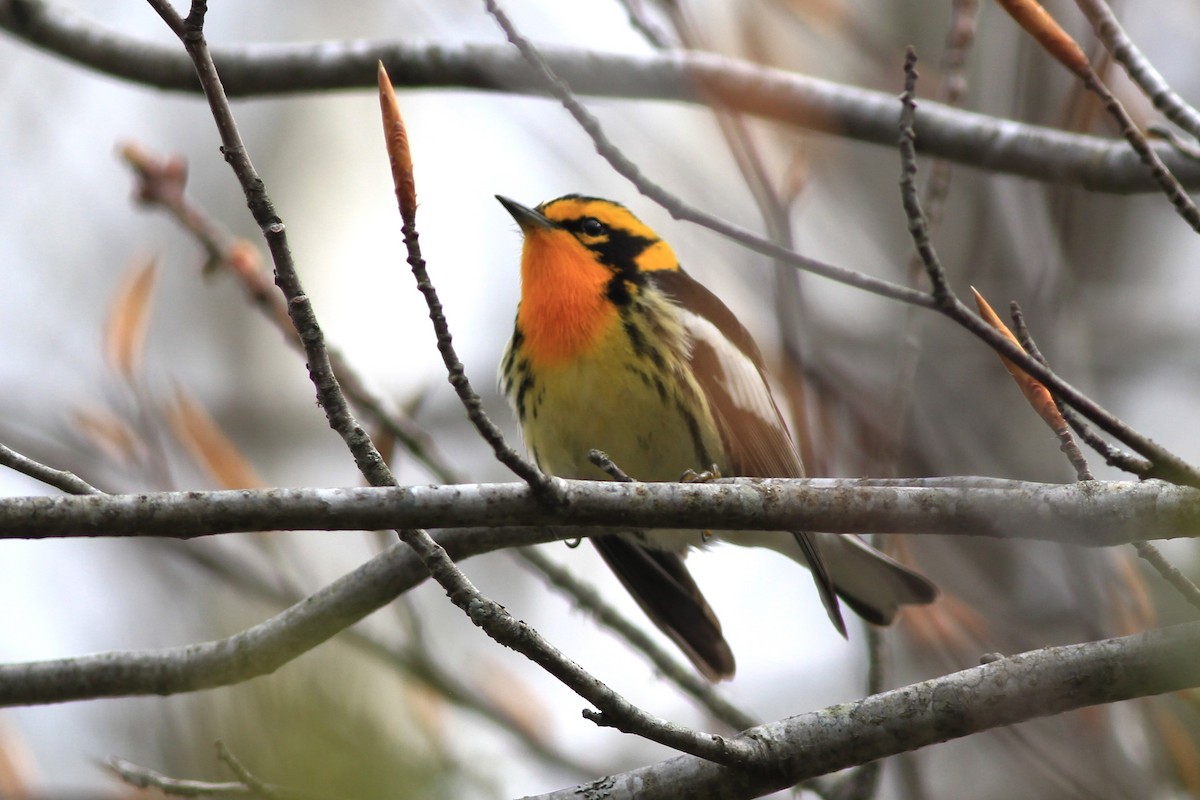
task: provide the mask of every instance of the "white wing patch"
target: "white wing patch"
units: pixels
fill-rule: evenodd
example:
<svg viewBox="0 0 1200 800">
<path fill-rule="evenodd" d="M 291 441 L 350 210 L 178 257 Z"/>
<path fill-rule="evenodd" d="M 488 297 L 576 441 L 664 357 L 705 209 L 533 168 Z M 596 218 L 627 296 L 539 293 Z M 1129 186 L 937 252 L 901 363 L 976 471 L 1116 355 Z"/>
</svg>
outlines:
<svg viewBox="0 0 1200 800">
<path fill-rule="evenodd" d="M 695 341 L 704 341 L 715 355 L 721 373 L 714 376 L 733 404 L 740 409 L 755 414 L 768 424 L 780 423 L 778 412 L 764 378 L 752 360 L 744 354 L 708 320 L 680 306 L 679 313 L 684 327 Z"/>
</svg>

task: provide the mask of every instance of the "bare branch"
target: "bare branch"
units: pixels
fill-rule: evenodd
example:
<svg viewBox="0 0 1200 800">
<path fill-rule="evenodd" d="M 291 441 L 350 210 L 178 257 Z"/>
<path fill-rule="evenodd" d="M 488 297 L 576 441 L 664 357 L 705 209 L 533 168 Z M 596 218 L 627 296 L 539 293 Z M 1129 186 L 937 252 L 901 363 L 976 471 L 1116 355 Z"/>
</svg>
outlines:
<svg viewBox="0 0 1200 800">
<path fill-rule="evenodd" d="M 1109 52 L 1124 68 L 1134 82 L 1152 102 L 1155 108 L 1174 123 L 1194 137 L 1200 138 L 1200 113 L 1175 92 L 1129 37 L 1122 27 L 1105 0 L 1076 0 L 1076 4 L 1090 21 L 1097 36 Z"/>
<path fill-rule="evenodd" d="M 730 770 L 690 757 L 678 757 L 600 780 L 596 783 L 549 793 L 528 800 L 569 800 L 603 788 L 602 795 L 610 800 L 672 800 L 679 797 L 701 800 L 759 796 L 840 769 L 1006 725 L 1089 706 L 1174 691 L 1200 683 L 1200 623 L 1190 623 L 1130 636 L 1032 651 L 856 701 L 789 718 L 748 731 L 742 736 L 756 739 L 777 757 L 772 770 Z"/>
<path fill-rule="evenodd" d="M 277 798 L 281 800 L 314 800 L 312 796 L 283 787 L 257 783 L 253 785 L 242 781 L 214 782 L 172 778 L 153 770 L 116 757 L 110 757 L 103 764 L 128 785 L 138 788 L 154 788 L 169 797 L 260 798 Z"/>
<path fill-rule="evenodd" d="M 203 33 L 205 4 L 194 2 L 188 18 L 182 21 L 167 0 L 149 0 L 150 4 L 179 37 L 186 50 L 201 84 L 220 138 L 222 152 L 237 178 L 251 212 L 268 246 L 275 269 L 275 281 L 287 302 L 287 311 L 305 352 L 309 375 L 330 427 L 342 437 L 360 470 L 372 485 L 386 485 L 395 483 L 384 460 L 352 413 L 331 365 L 322 330 L 296 270 L 285 228 L 248 154 Z"/>
<path fill-rule="evenodd" d="M 47 704 L 76 700 L 139 695 L 168 695 L 233 684 L 272 672 L 370 614 L 428 576 L 422 564 L 409 549 L 398 543 L 353 571 L 264 622 L 224 639 L 153 651 L 113 652 L 44 661 L 0 665 L 0 706 Z M 448 547 L 464 538 L 449 536 Z M 459 555 L 465 557 L 470 547 Z"/>
<path fill-rule="evenodd" d="M 582 95 L 699 103 L 716 94 L 729 109 L 818 131 L 888 147 L 894 146 L 894 95 L 830 82 L 708 53 L 656 53 L 639 56 L 607 54 L 561 47 L 540 48 L 554 71 Z M 213 50 L 229 97 L 257 97 L 335 89 L 372 88 L 378 60 L 406 87 L 454 87 L 527 94 L 546 94 L 544 84 L 508 46 L 419 44 L 353 40 L 292 44 L 261 44 Z M 931 102 L 923 104 L 920 152 L 969 166 L 1019 175 L 1036 180 L 1074 184 L 1096 191 L 1127 193 L 1155 191 L 1156 183 L 1123 141 L 1074 134 L 966 111 Z M 196 93 L 200 87 L 188 58 L 174 49 L 116 33 L 61 6 L 36 0 L 0 0 L 0 27 L 19 39 L 94 69 L 150 87 Z M 1158 154 L 1186 187 L 1200 187 L 1200 166 L 1164 143 L 1156 147 Z"/>
<path fill-rule="evenodd" d="M 94 494 L 100 491 L 69 471 L 59 470 L 33 460 L 3 445 L 0 445 L 0 466 L 4 466 L 69 494 Z"/>
<path fill-rule="evenodd" d="M 0 539 L 18 538 L 156 536 L 186 538 L 232 532 L 291 530 L 365 530 L 413 526 L 439 528 L 479 526 L 477 547 L 489 550 L 587 535 L 587 527 L 694 528 L 773 530 L 810 529 L 834 533 L 873 532 L 977 536 L 1050 541 L 1086 546 L 1108 546 L 1152 539 L 1200 536 L 1200 491 L 1154 481 L 1052 484 L 977 478 L 876 480 L 844 479 L 726 479 L 705 483 L 621 483 L 610 481 L 563 481 L 564 508 L 541 505 L 524 483 L 369 488 L 248 490 L 69 497 L 13 497 L 0 504 Z M 553 531 L 523 526 L 560 525 Z"/>
</svg>

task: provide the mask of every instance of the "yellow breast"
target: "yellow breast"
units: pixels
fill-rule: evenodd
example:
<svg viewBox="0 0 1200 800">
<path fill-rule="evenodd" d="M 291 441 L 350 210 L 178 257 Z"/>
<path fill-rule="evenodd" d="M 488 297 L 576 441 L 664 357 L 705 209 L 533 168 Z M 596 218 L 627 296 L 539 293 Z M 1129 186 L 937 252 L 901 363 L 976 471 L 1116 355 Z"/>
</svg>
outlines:
<svg viewBox="0 0 1200 800">
<path fill-rule="evenodd" d="M 652 350 L 636 346 L 631 336 L 646 336 L 641 322 L 621 313 L 613 323 L 596 335 L 587 351 L 555 364 L 528 368 L 521 426 L 527 446 L 542 469 L 563 477 L 603 479 L 607 476 L 588 461 L 591 448 L 605 451 L 626 473 L 640 480 L 677 480 L 686 469 L 703 470 L 724 460 L 719 436 L 707 402 L 687 366 L 681 341 L 666 347 L 660 340 Z"/>
</svg>

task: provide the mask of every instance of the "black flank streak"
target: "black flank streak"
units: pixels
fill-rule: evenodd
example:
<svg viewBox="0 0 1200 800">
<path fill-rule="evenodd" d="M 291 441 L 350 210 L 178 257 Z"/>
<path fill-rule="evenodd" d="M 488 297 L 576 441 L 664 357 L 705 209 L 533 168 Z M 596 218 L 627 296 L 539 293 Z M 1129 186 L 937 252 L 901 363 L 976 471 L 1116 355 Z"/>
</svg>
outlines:
<svg viewBox="0 0 1200 800">
<path fill-rule="evenodd" d="M 521 379 L 517 389 L 515 402 L 517 409 L 518 416 L 523 422 L 526 414 L 526 406 L 525 402 L 527 392 L 534 387 L 534 380 L 531 374 L 527 370 L 522 370 Z"/>
<path fill-rule="evenodd" d="M 668 392 L 662 378 L 656 375 L 654 379 L 655 387 L 660 398 L 660 401 L 666 404 Z M 693 424 L 695 421 L 689 417 L 690 420 Z"/>
<path fill-rule="evenodd" d="M 660 351 L 648 342 L 641 330 L 632 319 L 632 314 L 623 312 L 623 326 L 635 355 L 641 358 L 649 359 L 660 373 L 666 370 L 666 362 Z M 644 309 L 639 307 L 632 313 L 644 313 Z"/>
<path fill-rule="evenodd" d="M 644 386 L 648 388 L 652 387 L 652 382 L 650 376 L 645 372 L 636 366 L 631 364 L 626 365 L 626 369 L 635 376 L 640 379 Z"/>
<path fill-rule="evenodd" d="M 677 400 L 676 405 L 679 412 L 685 419 L 693 444 L 694 449 L 698 459 L 697 463 L 704 469 L 710 464 L 715 463 L 710 457 L 703 441 L 698 423 L 694 415 L 685 406 L 682 401 Z"/>
<path fill-rule="evenodd" d="M 649 347 L 641 331 L 630 316 L 623 314 L 624 319 L 623 326 L 635 355 L 642 358 L 648 354 Z"/>
</svg>

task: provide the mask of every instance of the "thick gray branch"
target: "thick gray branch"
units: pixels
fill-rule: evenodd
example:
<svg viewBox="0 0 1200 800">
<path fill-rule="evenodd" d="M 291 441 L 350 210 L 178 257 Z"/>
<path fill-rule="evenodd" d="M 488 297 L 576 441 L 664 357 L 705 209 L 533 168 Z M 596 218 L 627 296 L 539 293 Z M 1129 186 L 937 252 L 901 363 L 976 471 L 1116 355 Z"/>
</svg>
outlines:
<svg viewBox="0 0 1200 800">
<path fill-rule="evenodd" d="M 1042 540 L 1089 546 L 1107 546 L 1137 541 L 1200 535 L 1200 491 L 1155 481 L 1046 484 L 978 478 L 945 478 L 884 481 L 837 479 L 720 481 L 706 484 L 656 484 L 562 481 L 565 505 L 551 508 L 534 498 L 525 484 L 474 484 L 380 488 L 250 490 L 69 497 L 5 498 L 0 504 L 0 538 L 26 538 L 149 535 L 180 538 L 241 531 L 530 526 L 535 525 L 785 530 L 806 529 L 833 532 L 925 533 Z M 557 537 L 546 532 L 542 541 Z"/>
<path fill-rule="evenodd" d="M 884 693 L 751 729 L 745 734 L 777 756 L 774 771 L 729 770 L 690 756 L 678 757 L 581 786 L 541 795 L 535 800 L 560 800 L 594 796 L 614 800 L 672 800 L 681 796 L 694 800 L 728 800 L 760 796 L 830 772 L 989 729 L 1087 706 L 1170 692 L 1200 684 L 1200 623 L 1191 623 L 1125 637 L 1032 651 Z"/>
<path fill-rule="evenodd" d="M 367 616 L 428 577 L 428 571 L 410 548 L 398 543 L 360 567 L 262 623 L 225 639 L 153 651 L 114 652 L 18 664 L 0 664 L 0 706 L 46 704 L 94 698 L 140 695 L 169 695 L 233 684 L 270 673 Z M 437 538 L 456 561 L 496 547 L 485 535 L 458 531 L 445 533 Z"/>
<path fill-rule="evenodd" d="M 605 54 L 567 48 L 541 47 L 550 67 L 580 95 L 699 103 L 715 95 L 732 110 L 894 148 L 897 101 L 892 94 L 843 85 L 707 53 L 657 53 L 638 56 Z M 374 88 L 376 61 L 383 61 L 398 88 L 450 87 L 542 95 L 545 87 L 514 49 L 501 45 L 448 46 L 361 40 L 216 48 L 211 51 L 230 97 L 264 96 L 322 90 Z M 1153 179 L 1124 141 L 1084 136 L 968 112 L 930 101 L 922 102 L 917 118 L 919 151 L 967 165 L 1043 180 L 1070 183 L 1101 191 L 1126 193 L 1157 190 Z M 0 28 L 34 45 L 97 70 L 144 85 L 175 91 L 200 92 L 190 60 L 178 49 L 142 41 L 106 29 L 67 10 L 39 0 L 0 0 Z M 1160 157 L 1186 187 L 1200 187 L 1200 165 L 1182 157 L 1166 144 L 1155 146 Z"/>
</svg>

